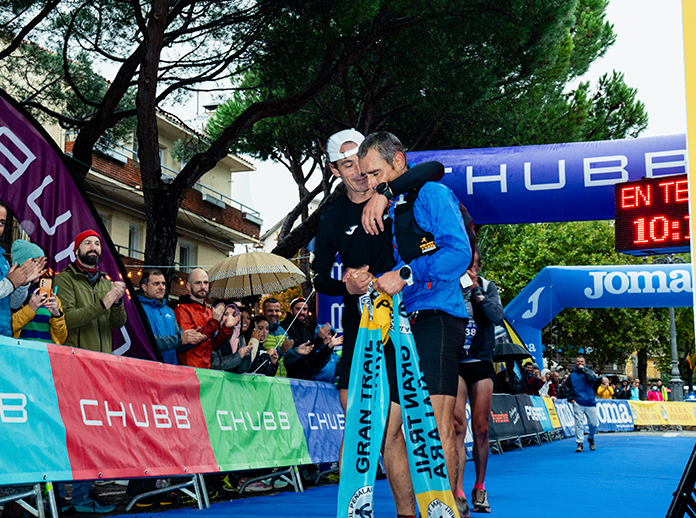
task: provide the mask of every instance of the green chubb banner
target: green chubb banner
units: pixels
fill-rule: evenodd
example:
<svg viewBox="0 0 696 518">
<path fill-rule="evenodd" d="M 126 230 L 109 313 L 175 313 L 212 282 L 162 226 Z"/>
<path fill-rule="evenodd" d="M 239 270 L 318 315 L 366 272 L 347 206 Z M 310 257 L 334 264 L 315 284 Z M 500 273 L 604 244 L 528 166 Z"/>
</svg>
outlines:
<svg viewBox="0 0 696 518">
<path fill-rule="evenodd" d="M 212 447 L 221 471 L 261 468 L 272 466 L 287 466 L 311 463 L 302 426 L 298 417 L 292 395 L 290 380 L 282 378 L 269 378 L 262 376 L 239 375 L 201 369 L 196 369 L 200 384 L 200 397 Z"/>
</svg>

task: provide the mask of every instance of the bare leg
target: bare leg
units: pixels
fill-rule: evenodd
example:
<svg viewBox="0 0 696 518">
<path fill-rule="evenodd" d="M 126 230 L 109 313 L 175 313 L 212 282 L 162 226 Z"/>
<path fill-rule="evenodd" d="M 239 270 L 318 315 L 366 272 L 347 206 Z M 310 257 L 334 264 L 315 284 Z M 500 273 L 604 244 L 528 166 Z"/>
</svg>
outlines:
<svg viewBox="0 0 696 518">
<path fill-rule="evenodd" d="M 344 417 L 347 413 L 347 405 L 348 389 L 339 389 L 339 397 L 344 413 Z M 340 448 L 339 455 L 339 474 L 342 461 L 342 455 L 344 439 L 343 437 Z"/>
<path fill-rule="evenodd" d="M 463 379 L 459 376 L 458 391 L 454 409 L 454 426 L 456 437 L 456 441 L 458 453 L 458 469 L 457 478 L 455 490 L 463 490 L 463 477 L 466 463 L 465 440 L 467 429 L 466 409 L 467 393 L 467 386 Z"/>
<path fill-rule="evenodd" d="M 473 457 L 476 473 L 476 484 L 483 484 L 485 479 L 487 464 L 489 453 L 489 419 L 493 389 L 493 380 L 489 378 L 481 380 L 473 384 L 470 390 L 470 401 L 472 418 L 473 446 Z"/>
<path fill-rule="evenodd" d="M 431 401 L 436 422 L 442 446 L 451 489 L 454 495 L 456 488 L 458 468 L 458 455 L 455 431 L 454 429 L 453 414 L 456 398 L 448 395 L 431 395 Z"/>
<path fill-rule="evenodd" d="M 395 502 L 397 515 L 403 515 L 407 516 L 416 515 L 415 498 L 410 475 L 405 439 L 401 428 L 402 422 L 400 405 L 390 401 L 389 410 L 383 444 L 382 453 L 386 474 Z"/>
</svg>

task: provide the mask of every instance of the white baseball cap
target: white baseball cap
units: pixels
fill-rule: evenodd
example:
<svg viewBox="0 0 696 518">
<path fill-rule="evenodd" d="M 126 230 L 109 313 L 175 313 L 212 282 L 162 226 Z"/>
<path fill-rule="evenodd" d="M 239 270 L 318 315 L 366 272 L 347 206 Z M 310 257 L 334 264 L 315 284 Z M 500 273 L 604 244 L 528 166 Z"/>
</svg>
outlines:
<svg viewBox="0 0 696 518">
<path fill-rule="evenodd" d="M 365 137 L 355 129 L 351 128 L 337 132 L 328 139 L 327 146 L 327 154 L 330 162 L 335 162 L 353 155 L 357 154 L 359 146 L 363 141 Z M 357 146 L 345 152 L 340 152 L 341 146 L 347 142 L 354 142 Z"/>
</svg>

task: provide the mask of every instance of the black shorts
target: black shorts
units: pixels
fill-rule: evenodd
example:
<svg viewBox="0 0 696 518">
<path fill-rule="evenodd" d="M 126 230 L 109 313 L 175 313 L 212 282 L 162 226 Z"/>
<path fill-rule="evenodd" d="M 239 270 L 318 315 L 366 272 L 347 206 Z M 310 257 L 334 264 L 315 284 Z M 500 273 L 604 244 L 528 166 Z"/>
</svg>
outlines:
<svg viewBox="0 0 696 518">
<path fill-rule="evenodd" d="M 342 348 L 341 358 L 338 369 L 338 379 L 337 386 L 339 390 L 344 389 L 348 389 L 352 361 L 358 329 L 352 327 L 350 328 L 344 328 L 344 340 Z M 390 392 L 390 401 L 399 403 L 397 376 L 395 362 L 395 351 L 392 343 L 390 340 L 385 344 L 384 348 Z"/>
<path fill-rule="evenodd" d="M 422 369 L 427 387 L 430 395 L 448 395 L 456 397 L 458 385 L 458 367 L 459 353 L 465 338 L 467 319 L 453 316 L 440 310 L 419 311 L 411 326 Z"/>
<path fill-rule="evenodd" d="M 482 361 L 476 361 L 474 362 L 459 363 L 459 375 L 463 378 L 468 388 L 477 382 L 486 379 L 494 379 L 496 375 L 492 362 Z"/>
</svg>

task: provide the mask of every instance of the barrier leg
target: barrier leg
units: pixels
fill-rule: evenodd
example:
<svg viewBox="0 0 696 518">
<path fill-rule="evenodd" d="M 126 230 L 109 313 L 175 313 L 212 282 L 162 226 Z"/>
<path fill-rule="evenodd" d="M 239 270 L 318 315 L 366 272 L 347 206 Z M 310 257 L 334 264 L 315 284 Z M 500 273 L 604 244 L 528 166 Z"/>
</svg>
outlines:
<svg viewBox="0 0 696 518">
<path fill-rule="evenodd" d="M 200 490 L 203 496 L 203 503 L 205 507 L 206 508 L 210 508 L 210 503 L 206 486 L 203 474 L 197 474 L 198 477 Z M 199 505 L 199 509 L 201 508 Z"/>
<path fill-rule="evenodd" d="M 139 500 L 151 496 L 167 492 L 178 490 L 195 499 L 198 503 L 199 509 L 202 509 L 200 500 L 197 495 L 192 492 L 187 488 L 192 485 L 197 487 L 197 475 L 193 475 L 189 481 L 179 484 L 177 484 L 140 494 L 133 498 L 126 507 L 125 511 L 127 512 L 131 510 Z M 53 517 L 57 518 L 57 515 Z"/>
<path fill-rule="evenodd" d="M 292 476 L 290 477 L 294 479 L 294 482 L 289 481 L 293 485 L 295 492 L 304 492 L 303 484 L 302 481 L 298 466 L 293 466 Z M 285 476 L 281 476 L 282 479 L 286 478 Z"/>
<path fill-rule="evenodd" d="M 49 511 L 50 509 L 50 514 L 52 518 L 58 518 L 58 512 L 56 500 L 52 482 L 48 481 L 46 483 L 46 488 L 48 503 Z"/>
<path fill-rule="evenodd" d="M 29 489 L 25 489 L 13 494 L 7 495 L 0 498 L 0 505 L 9 502 L 14 501 L 29 513 L 38 518 L 45 518 L 41 489 L 41 485 L 37 483 Z M 24 498 L 33 497 L 35 497 L 37 507 L 35 508 L 25 501 Z"/>
<path fill-rule="evenodd" d="M 199 479 L 197 474 L 194 474 L 193 477 L 195 496 L 197 503 L 198 509 L 201 510 L 203 509 L 201 490 L 201 487 Z"/>
</svg>

